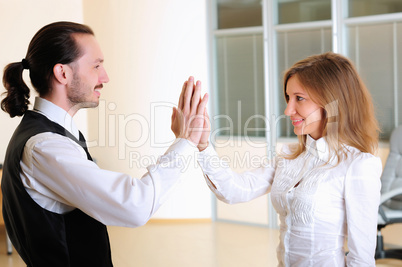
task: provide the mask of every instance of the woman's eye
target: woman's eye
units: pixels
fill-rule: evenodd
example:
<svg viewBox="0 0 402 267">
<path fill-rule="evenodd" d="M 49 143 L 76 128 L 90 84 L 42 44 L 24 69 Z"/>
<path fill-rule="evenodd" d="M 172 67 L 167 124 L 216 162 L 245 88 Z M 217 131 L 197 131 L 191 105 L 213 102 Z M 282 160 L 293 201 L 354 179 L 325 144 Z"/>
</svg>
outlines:
<svg viewBox="0 0 402 267">
<path fill-rule="evenodd" d="M 299 96 L 296 97 L 298 101 L 304 100 L 304 98 Z"/>
</svg>

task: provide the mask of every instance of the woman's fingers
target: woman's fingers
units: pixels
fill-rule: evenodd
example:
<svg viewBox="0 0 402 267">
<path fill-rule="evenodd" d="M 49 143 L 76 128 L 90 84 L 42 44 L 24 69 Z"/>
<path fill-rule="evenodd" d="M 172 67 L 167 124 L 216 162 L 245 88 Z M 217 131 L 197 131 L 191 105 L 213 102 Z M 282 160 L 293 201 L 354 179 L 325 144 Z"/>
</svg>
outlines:
<svg viewBox="0 0 402 267">
<path fill-rule="evenodd" d="M 210 131 L 211 129 L 210 119 L 207 111 L 207 108 L 205 108 L 204 113 L 204 130 L 206 130 Z"/>
<path fill-rule="evenodd" d="M 206 93 L 199 104 L 197 110 L 197 115 L 205 115 L 205 111 L 206 109 L 209 96 L 207 93 Z"/>
<path fill-rule="evenodd" d="M 185 91 L 183 97 L 183 106 L 182 111 L 186 114 L 190 113 L 191 98 L 192 98 L 194 86 L 194 79 L 191 75 L 186 84 Z"/>
<path fill-rule="evenodd" d="M 192 115 L 197 114 L 198 104 L 200 103 L 201 99 L 201 81 L 197 81 L 195 87 L 194 92 L 192 98 L 191 105 L 191 109 L 190 114 Z"/>
</svg>

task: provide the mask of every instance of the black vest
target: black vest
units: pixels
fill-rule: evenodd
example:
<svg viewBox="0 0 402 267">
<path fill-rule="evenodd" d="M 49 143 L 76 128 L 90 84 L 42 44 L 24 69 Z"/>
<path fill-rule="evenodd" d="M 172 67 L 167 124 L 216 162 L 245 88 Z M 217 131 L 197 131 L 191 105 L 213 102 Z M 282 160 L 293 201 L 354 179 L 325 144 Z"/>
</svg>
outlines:
<svg viewBox="0 0 402 267">
<path fill-rule="evenodd" d="M 29 267 L 67 267 L 85 266 L 108 267 L 113 266 L 111 259 L 109 240 L 106 226 L 77 209 L 62 215 L 51 212 L 40 207 L 29 195 L 23 185 L 20 176 L 21 169 L 20 162 L 25 145 L 29 138 L 37 134 L 45 132 L 51 132 L 66 136 L 80 144 L 86 151 L 88 160 L 92 160 L 83 140 L 79 141 L 69 132 L 60 125 L 49 120 L 41 114 L 31 111 L 27 111 L 12 137 L 8 146 L 4 163 L 1 185 L 3 196 L 3 215 L 7 231 L 14 246 L 22 258 Z"/>
</svg>

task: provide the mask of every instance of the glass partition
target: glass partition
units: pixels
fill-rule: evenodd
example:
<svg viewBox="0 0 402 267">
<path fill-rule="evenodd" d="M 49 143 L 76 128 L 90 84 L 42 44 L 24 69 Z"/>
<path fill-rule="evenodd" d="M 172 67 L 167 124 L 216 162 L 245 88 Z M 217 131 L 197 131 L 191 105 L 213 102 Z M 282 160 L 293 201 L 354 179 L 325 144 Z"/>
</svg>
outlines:
<svg viewBox="0 0 402 267">
<path fill-rule="evenodd" d="M 348 0 L 349 17 L 354 17 L 374 15 L 402 12 L 402 0 Z"/>
<path fill-rule="evenodd" d="M 263 42 L 261 34 L 253 34 L 251 35 L 227 36 L 217 37 L 216 41 L 217 49 L 217 58 L 218 94 L 218 113 L 221 117 L 218 121 L 218 129 L 227 129 L 220 131 L 220 135 L 265 136 L 264 107 L 264 84 L 263 61 Z"/>
<path fill-rule="evenodd" d="M 331 0 L 277 0 L 278 14 L 278 22 L 279 24 L 304 22 L 326 20 L 331 20 Z"/>
<path fill-rule="evenodd" d="M 402 22 L 400 22 L 395 24 L 396 30 L 395 29 L 396 35 L 396 47 L 396 54 L 395 59 L 397 60 L 398 64 L 397 68 L 396 69 L 396 74 L 397 80 L 396 78 L 397 83 L 396 90 L 397 95 L 396 99 L 398 103 L 402 103 Z M 398 119 L 396 124 L 398 125 L 402 125 L 402 107 L 399 106 L 395 107 L 397 111 L 396 113 L 398 117 Z"/>
<path fill-rule="evenodd" d="M 382 138 L 389 138 L 390 133 L 394 127 L 394 112 L 395 108 L 394 101 L 394 74 L 393 70 L 394 62 L 393 35 L 393 24 L 368 25 L 349 26 L 348 30 L 348 36 L 349 40 L 348 47 L 348 55 L 350 59 L 354 61 L 359 72 L 363 80 L 371 93 L 376 107 L 381 107 L 381 109 L 377 109 L 376 115 L 382 130 Z"/>
<path fill-rule="evenodd" d="M 258 26 L 262 26 L 262 9 L 261 0 L 218 0 L 217 3 L 218 25 L 218 29 L 237 28 L 243 27 Z"/>
</svg>

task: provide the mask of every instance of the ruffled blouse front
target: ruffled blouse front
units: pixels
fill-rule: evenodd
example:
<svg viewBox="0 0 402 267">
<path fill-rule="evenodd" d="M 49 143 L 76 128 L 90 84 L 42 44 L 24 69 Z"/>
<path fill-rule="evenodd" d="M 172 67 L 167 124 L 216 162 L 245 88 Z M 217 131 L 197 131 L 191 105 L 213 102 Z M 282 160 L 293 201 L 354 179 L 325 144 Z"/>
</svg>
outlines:
<svg viewBox="0 0 402 267">
<path fill-rule="evenodd" d="M 368 153 L 363 153 L 353 147 L 343 146 L 348 156 L 338 164 L 330 155 L 325 137 L 316 141 L 308 136 L 306 146 L 307 150 L 294 160 L 289 160 L 279 157 L 275 158 L 268 164 L 258 169 L 240 174 L 235 173 L 224 163 L 212 165 L 208 163 L 212 157 L 217 157 L 216 153 L 211 146 L 200 154 L 200 164 L 204 171 L 209 186 L 219 199 L 228 203 L 236 203 L 249 201 L 271 191 L 271 201 L 280 218 L 280 240 L 277 252 L 279 266 L 371 266 L 375 266 L 374 254 L 376 243 L 376 235 L 377 215 L 380 196 L 380 178 L 382 167 L 380 159 Z M 345 257 L 344 246 L 346 236 L 349 254 Z"/>
</svg>

